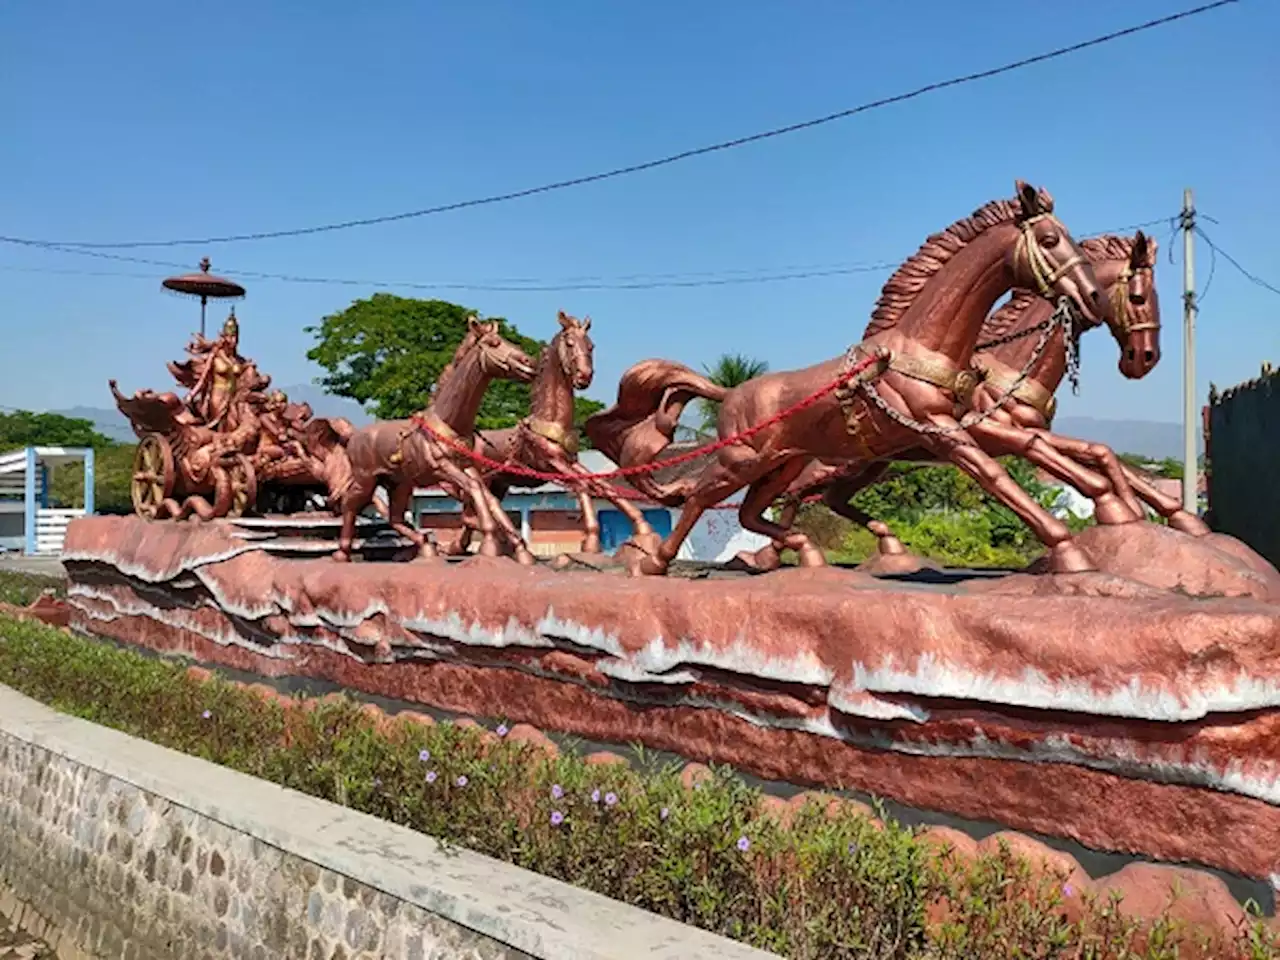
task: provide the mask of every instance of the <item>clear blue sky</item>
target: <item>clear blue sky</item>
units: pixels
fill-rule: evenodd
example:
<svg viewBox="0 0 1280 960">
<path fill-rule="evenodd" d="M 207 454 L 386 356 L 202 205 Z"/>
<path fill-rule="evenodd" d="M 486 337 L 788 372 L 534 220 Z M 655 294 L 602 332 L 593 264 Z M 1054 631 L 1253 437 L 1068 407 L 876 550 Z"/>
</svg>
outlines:
<svg viewBox="0 0 1280 960">
<path fill-rule="evenodd" d="M 835 110 L 1175 11 L 1192 0 L 1031 4 L 1018 0 L 851 3 L 847 0 L 603 3 L 596 0 L 347 3 L 83 3 L 51 0 L 0 5 L 0 233 L 38 238 L 111 241 L 268 230 L 420 207 L 587 173 Z M 1047 64 L 797 134 L 606 183 L 496 206 L 334 234 L 212 247 L 123 252 L 193 264 L 207 251 L 217 268 L 395 280 L 468 281 L 768 269 L 901 259 L 928 234 L 1026 179 L 1048 186 L 1076 236 L 1176 213 L 1184 186 L 1193 186 L 1213 237 L 1255 272 L 1280 282 L 1278 130 L 1280 3 L 1251 1 Z M 180 357 L 199 308 L 158 289 L 169 270 L 0 246 L 0 404 L 45 408 L 111 405 L 105 380 L 116 376 L 126 389 L 170 386 L 164 360 Z M 624 367 L 655 354 L 699 365 L 726 351 L 745 351 L 786 369 L 836 355 L 861 334 L 883 273 L 753 285 L 554 293 L 441 291 L 439 295 L 512 320 L 529 335 L 549 337 L 557 308 L 593 316 L 598 375 L 589 395 L 608 400 Z M 1116 348 L 1103 330 L 1086 338 L 1082 396 L 1061 398 L 1064 414 L 1180 420 L 1180 268 L 1163 259 L 1158 273 L 1166 326 L 1163 365 L 1142 383 L 1125 382 L 1116 371 Z M 1280 360 L 1280 297 L 1252 285 L 1220 261 L 1199 324 L 1200 393 L 1256 375 L 1260 359 Z M 303 327 L 375 289 L 254 281 L 240 306 L 243 346 L 281 386 L 313 379 Z M 1197 266 L 1204 279 L 1210 260 L 1202 243 Z"/>
</svg>

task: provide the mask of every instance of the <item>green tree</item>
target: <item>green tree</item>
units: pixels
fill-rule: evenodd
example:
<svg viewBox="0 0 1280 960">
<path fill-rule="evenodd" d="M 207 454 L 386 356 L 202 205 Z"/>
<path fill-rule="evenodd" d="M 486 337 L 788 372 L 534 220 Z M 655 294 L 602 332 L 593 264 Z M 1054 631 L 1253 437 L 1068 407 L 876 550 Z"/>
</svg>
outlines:
<svg viewBox="0 0 1280 960">
<path fill-rule="evenodd" d="M 305 327 L 317 340 L 306 356 L 327 371 L 319 382 L 328 392 L 366 404 L 374 415 L 382 419 L 403 418 L 424 408 L 436 381 L 466 333 L 466 318 L 477 311 L 445 301 L 406 298 L 379 292 L 369 298 L 355 301 L 343 311 L 325 317 L 318 326 Z M 488 388 L 477 418 L 477 425 L 485 430 L 510 426 L 529 413 L 530 395 L 529 386 L 508 381 L 496 381 Z M 497 317 L 502 335 L 535 357 L 545 344 L 523 335 L 505 320 Z M 575 411 L 578 424 L 604 405 L 585 398 L 575 398 Z"/>
<path fill-rule="evenodd" d="M 52 413 L 33 413 L 29 411 L 17 411 L 10 414 L 0 413 L 0 452 L 30 446 L 92 447 L 95 451 L 95 511 L 101 513 L 131 513 L 131 486 L 135 445 L 118 443 L 96 431 L 91 421 Z M 83 466 L 79 463 L 67 463 L 54 468 L 50 477 L 50 499 L 55 505 L 67 507 L 83 504 Z"/>
<path fill-rule="evenodd" d="M 71 418 L 55 413 L 38 413 L 22 410 L 9 413 L 0 413 L 0 452 L 32 446 L 107 447 L 113 442 L 97 432 L 89 419 Z"/>
<path fill-rule="evenodd" d="M 734 388 L 767 372 L 769 368 L 766 361 L 750 358 L 742 354 L 723 354 L 712 367 L 704 368 L 709 379 L 718 385 L 730 389 Z M 699 403 L 700 431 L 704 436 L 716 434 L 720 404 L 713 401 L 702 399 Z"/>
</svg>

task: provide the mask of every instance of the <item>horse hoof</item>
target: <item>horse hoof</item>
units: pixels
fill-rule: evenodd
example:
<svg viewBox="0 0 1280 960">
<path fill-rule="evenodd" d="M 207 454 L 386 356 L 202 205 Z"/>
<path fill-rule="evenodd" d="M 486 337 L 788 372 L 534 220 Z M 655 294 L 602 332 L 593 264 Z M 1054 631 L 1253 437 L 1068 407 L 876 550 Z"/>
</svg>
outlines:
<svg viewBox="0 0 1280 960">
<path fill-rule="evenodd" d="M 351 562 L 351 557 L 349 551 L 340 549 L 334 552 L 332 556 L 333 561 L 338 562 Z"/>
<path fill-rule="evenodd" d="M 1090 572 L 1096 570 L 1096 566 L 1085 551 L 1073 541 L 1069 540 L 1058 544 L 1050 549 L 1048 556 L 1048 569 L 1053 573 L 1069 573 Z"/>
<path fill-rule="evenodd" d="M 647 554 L 656 554 L 662 542 L 662 538 L 650 529 L 648 532 L 642 532 L 634 534 L 628 541 Z"/>
<path fill-rule="evenodd" d="M 736 554 L 731 564 L 734 568 L 760 573 L 768 572 L 778 569 L 781 565 L 781 560 L 777 549 L 772 545 L 768 545 L 755 552 L 747 551 L 742 551 Z"/>
<path fill-rule="evenodd" d="M 1197 537 L 1207 536 L 1211 531 L 1208 525 L 1198 517 L 1184 510 L 1179 510 L 1168 517 L 1168 525 L 1175 530 Z"/>
<path fill-rule="evenodd" d="M 826 558 L 822 551 L 812 544 L 807 544 L 797 551 L 799 567 L 810 568 L 823 567 L 827 565 Z"/>
<path fill-rule="evenodd" d="M 1112 493 L 1107 493 L 1095 499 L 1095 510 L 1094 514 L 1096 521 L 1099 525 L 1122 525 L 1139 521 L 1142 517 L 1133 511 L 1121 498 Z"/>
<path fill-rule="evenodd" d="M 867 529 L 878 538 L 884 538 L 892 536 L 890 528 L 883 521 L 873 520 L 866 524 Z"/>
<path fill-rule="evenodd" d="M 584 541 L 580 552 L 586 554 L 598 554 L 602 553 L 602 547 L 600 539 L 598 535 L 592 535 L 587 537 Z"/>
<path fill-rule="evenodd" d="M 535 557 L 528 549 L 520 548 L 515 551 L 515 559 L 518 564 L 522 566 L 535 566 L 537 561 Z"/>
<path fill-rule="evenodd" d="M 903 556 L 908 555 L 908 551 L 904 544 L 895 536 L 890 533 L 883 535 L 878 535 L 878 553 L 882 556 Z"/>
<path fill-rule="evenodd" d="M 667 564 L 663 562 L 656 557 L 645 555 L 639 559 L 639 561 L 634 567 L 631 575 L 648 576 L 662 576 L 666 574 L 667 570 Z"/>
<path fill-rule="evenodd" d="M 478 552 L 481 556 L 497 558 L 501 556 L 502 552 L 499 544 L 496 538 L 486 538 L 482 543 Z"/>
</svg>

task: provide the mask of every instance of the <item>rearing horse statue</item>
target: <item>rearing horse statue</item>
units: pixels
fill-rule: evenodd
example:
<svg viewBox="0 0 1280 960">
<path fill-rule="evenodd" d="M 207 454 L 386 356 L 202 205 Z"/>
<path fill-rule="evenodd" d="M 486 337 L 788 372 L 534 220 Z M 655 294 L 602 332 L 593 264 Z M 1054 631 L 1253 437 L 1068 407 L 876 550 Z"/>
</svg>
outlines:
<svg viewBox="0 0 1280 960">
<path fill-rule="evenodd" d="M 1018 454 L 1097 502 L 1096 519 L 1101 525 L 1133 522 L 1144 514 L 1140 500 L 1178 529 L 1197 536 L 1210 532 L 1205 524 L 1124 464 L 1108 446 L 1054 434 L 1049 430 L 1056 408 L 1055 394 L 1068 368 L 1068 340 L 1063 329 L 1056 330 L 1020 385 L 1018 374 L 1034 356 L 1035 336 L 1050 321 L 1052 306 L 1030 290 L 1015 290 L 1012 298 L 984 321 L 972 365 L 977 381 L 962 399 L 969 410 L 988 410 L 1010 393 L 1010 397 L 990 418 L 970 429 L 976 439 L 992 456 Z M 1132 238 L 1106 234 L 1080 242 L 1113 309 L 1107 323 L 1120 350 L 1119 369 L 1127 379 L 1142 379 L 1159 362 L 1160 311 L 1153 277 L 1157 252 L 1157 243 L 1140 231 Z M 890 461 L 857 464 L 852 472 L 839 465 L 810 463 L 787 491 L 779 522 L 790 528 L 802 500 L 820 491 L 825 505 L 838 514 L 871 530 L 877 536 L 880 555 L 905 554 L 905 548 L 882 521 L 874 520 L 849 502 L 855 495 L 881 480 Z M 776 543 L 737 559 L 752 569 L 771 569 L 776 563 Z M 919 448 L 896 455 L 893 460 L 923 463 L 938 462 L 930 450 Z"/>
<path fill-rule="evenodd" d="M 335 561 L 350 560 L 357 515 L 370 503 L 379 484 L 388 487 L 389 522 L 394 530 L 417 544 L 421 557 L 435 556 L 435 546 L 404 520 L 415 487 L 438 484 L 451 496 L 472 508 L 483 535 L 481 554 L 499 556 L 497 532 L 500 528 L 522 564 L 535 562 L 511 521 L 484 484 L 473 465 L 463 455 L 427 435 L 414 419 L 375 422 L 354 432 L 346 445 L 351 472 L 331 498 L 341 506 L 342 524 Z M 535 372 L 534 362 L 524 351 L 501 336 L 497 322 L 482 322 L 473 316 L 468 318 L 466 335 L 438 379 L 429 405 L 419 417 L 437 434 L 459 443 L 470 443 L 476 417 L 487 386 L 495 378 L 529 383 Z"/>
<path fill-rule="evenodd" d="M 622 376 L 616 405 L 589 418 L 585 429 L 597 447 L 623 466 L 653 463 L 672 439 L 680 413 L 689 399 L 704 398 L 721 402 L 718 433 L 725 445 L 694 481 L 660 484 L 648 476 L 631 480 L 657 501 L 682 507 L 677 527 L 656 551 L 633 562 L 632 573 L 662 574 L 703 512 L 745 486 L 748 490 L 738 514 L 744 527 L 796 551 L 802 566 L 822 566 L 826 559 L 804 534 L 770 521 L 764 514 L 812 458 L 838 463 L 875 461 L 921 445 L 959 467 L 1027 523 L 1047 546 L 1051 570 L 1082 571 L 1095 568 L 1063 523 L 1039 506 L 971 436 L 974 418 L 956 419 L 961 372 L 968 369 L 983 321 L 997 300 L 1013 287 L 1026 287 L 1059 304 L 1055 324 L 1073 313 L 1089 326 L 1101 324 L 1112 308 L 1103 298 L 1090 263 L 1054 212 L 1049 195 L 1019 181 L 1015 200 L 995 200 L 932 237 L 885 284 L 865 340 L 843 356 L 803 370 L 766 374 L 728 391 L 682 364 L 660 360 L 641 361 Z M 886 368 L 878 379 L 848 378 L 870 358 Z M 770 419 L 816 396 L 786 419 Z M 823 387 L 844 381 L 840 389 L 823 394 Z"/>
</svg>

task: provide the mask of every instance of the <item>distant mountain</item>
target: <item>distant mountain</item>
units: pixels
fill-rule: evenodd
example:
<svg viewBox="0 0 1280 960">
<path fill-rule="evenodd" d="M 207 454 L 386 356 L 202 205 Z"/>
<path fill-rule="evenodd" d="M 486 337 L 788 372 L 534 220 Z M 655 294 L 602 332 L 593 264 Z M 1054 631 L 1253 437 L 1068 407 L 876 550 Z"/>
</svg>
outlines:
<svg viewBox="0 0 1280 960">
<path fill-rule="evenodd" d="M 70 408 L 49 411 L 69 418 L 89 420 L 98 433 L 118 442 L 135 442 L 137 438 L 127 420 L 118 410 L 79 406 Z"/>
<path fill-rule="evenodd" d="M 1171 457 L 1181 459 L 1183 452 L 1183 426 L 1179 423 L 1127 420 L 1108 420 L 1085 417 L 1062 417 L 1055 420 L 1053 425 L 1055 432 L 1067 436 L 1105 444 L 1117 452 L 1141 455 L 1157 460 Z M 1203 453 L 1203 438 L 1199 423 L 1197 423 L 1197 450 Z"/>
</svg>

